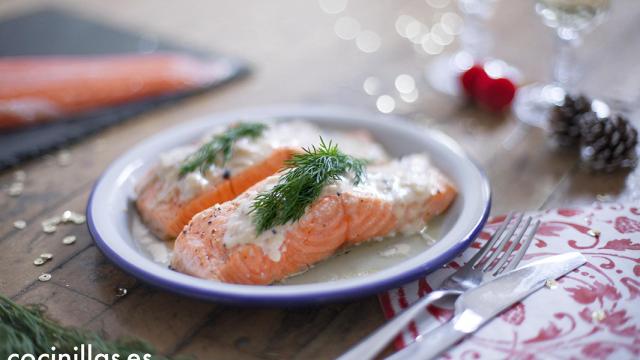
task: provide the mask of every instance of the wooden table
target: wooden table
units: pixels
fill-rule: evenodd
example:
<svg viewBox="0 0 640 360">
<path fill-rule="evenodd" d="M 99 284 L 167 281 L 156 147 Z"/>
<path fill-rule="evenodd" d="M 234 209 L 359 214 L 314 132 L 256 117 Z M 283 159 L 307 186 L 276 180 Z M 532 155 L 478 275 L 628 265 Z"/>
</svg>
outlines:
<svg viewBox="0 0 640 360">
<path fill-rule="evenodd" d="M 246 80 L 115 126 L 68 148 L 72 161 L 66 168 L 60 165 L 55 154 L 31 161 L 17 168 L 27 173 L 24 193 L 17 198 L 0 193 L 0 292 L 21 303 L 44 303 L 50 316 L 65 324 L 97 330 L 111 338 L 126 335 L 148 339 L 166 354 L 192 354 L 201 359 L 230 359 L 333 358 L 384 322 L 376 297 L 346 303 L 303 309 L 265 309 L 228 307 L 194 300 L 149 288 L 110 264 L 94 245 L 85 226 L 61 226 L 55 234 L 43 234 L 39 222 L 66 209 L 83 212 L 91 186 L 108 164 L 134 144 L 163 129 L 211 112 L 283 102 L 332 103 L 374 110 L 376 98 L 363 93 L 363 79 L 373 75 L 383 80 L 383 92 L 393 94 L 393 78 L 404 72 L 417 78 L 421 96 L 416 103 L 399 105 L 395 112 L 445 132 L 461 143 L 485 167 L 494 189 L 494 215 L 510 210 L 526 210 L 593 202 L 598 194 L 625 201 L 639 201 L 640 172 L 592 175 L 580 169 L 575 152 L 553 152 L 543 131 L 519 124 L 512 116 L 498 116 L 484 113 L 429 90 L 421 75 L 424 65 L 434 57 L 416 54 L 412 46 L 395 32 L 394 23 L 399 14 L 410 14 L 429 24 L 442 11 L 431 8 L 422 0 L 371 1 L 352 0 L 342 15 L 324 14 L 316 1 L 213 1 L 209 0 L 172 2 L 115 0 L 63 0 L 55 4 L 105 22 L 211 50 L 237 55 L 251 61 L 256 72 Z M 609 21 L 588 36 L 580 52 L 585 68 L 582 86 L 591 94 L 627 100 L 630 111 L 637 110 L 640 93 L 640 4 L 635 0 L 616 0 Z M 530 1 L 502 1 L 490 24 L 496 44 L 494 53 L 521 68 L 528 81 L 546 80 L 552 58 L 552 32 L 534 15 Z M 332 30 L 336 19 L 345 14 L 358 19 L 363 27 L 381 34 L 381 50 L 369 55 L 358 50 L 353 41 L 340 40 Z M 46 1 L 6 0 L 0 4 L 0 17 L 8 17 L 45 5 Z M 45 250 L 54 254 L 53 260 L 37 268 L 31 262 Z M 13 181 L 14 169 L 0 174 L 0 183 L 4 187 Z M 77 236 L 76 244 L 63 246 L 60 239 L 69 233 Z M 28 222 L 27 228 L 19 231 L 11 225 L 19 218 Z M 44 270 L 54 277 L 47 283 L 36 280 Z M 116 297 L 117 286 L 130 290 L 126 297 Z M 455 50 L 455 42 L 444 51 Z"/>
</svg>

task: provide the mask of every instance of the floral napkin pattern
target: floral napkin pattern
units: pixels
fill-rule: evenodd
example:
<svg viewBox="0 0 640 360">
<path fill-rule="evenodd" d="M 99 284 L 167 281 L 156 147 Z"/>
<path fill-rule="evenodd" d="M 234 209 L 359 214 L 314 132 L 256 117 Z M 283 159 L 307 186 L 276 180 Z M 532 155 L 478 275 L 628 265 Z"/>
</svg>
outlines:
<svg viewBox="0 0 640 360">
<path fill-rule="evenodd" d="M 618 204 L 598 202 L 589 207 L 552 209 L 528 214 L 542 223 L 522 264 L 550 255 L 578 250 L 587 257 L 588 263 L 515 305 L 447 353 L 444 357 L 452 359 L 494 359 L 503 358 L 528 359 L 640 359 L 640 204 Z M 462 254 L 443 269 L 402 287 L 379 295 L 385 316 L 390 317 L 433 289 L 447 276 L 471 257 L 489 238 L 506 217 L 500 216 L 490 220 L 477 240 Z M 451 317 L 451 311 L 431 307 L 397 337 L 395 344 L 398 349 L 411 342 L 417 335 L 435 324 L 434 318 L 441 322 Z"/>
</svg>

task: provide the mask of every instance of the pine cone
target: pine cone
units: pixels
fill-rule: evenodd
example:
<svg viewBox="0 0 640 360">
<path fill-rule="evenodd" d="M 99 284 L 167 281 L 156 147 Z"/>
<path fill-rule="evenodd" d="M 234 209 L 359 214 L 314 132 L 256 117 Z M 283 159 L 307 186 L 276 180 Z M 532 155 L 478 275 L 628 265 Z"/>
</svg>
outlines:
<svg viewBox="0 0 640 360">
<path fill-rule="evenodd" d="M 565 146 L 569 146 L 577 144 L 581 135 L 579 120 L 580 116 L 591 111 L 591 100 L 584 95 L 574 96 L 567 94 L 562 104 L 554 106 L 551 112 L 549 123 L 552 133 L 552 137 L 558 145 Z"/>
<path fill-rule="evenodd" d="M 600 171 L 603 170 L 609 172 L 621 168 L 627 168 L 635 166 L 637 160 L 636 147 L 638 143 L 638 132 L 621 114 L 615 114 L 609 117 L 603 118 L 598 117 L 595 112 L 587 112 L 580 117 L 581 135 L 581 157 L 584 163 L 591 169 Z"/>
</svg>

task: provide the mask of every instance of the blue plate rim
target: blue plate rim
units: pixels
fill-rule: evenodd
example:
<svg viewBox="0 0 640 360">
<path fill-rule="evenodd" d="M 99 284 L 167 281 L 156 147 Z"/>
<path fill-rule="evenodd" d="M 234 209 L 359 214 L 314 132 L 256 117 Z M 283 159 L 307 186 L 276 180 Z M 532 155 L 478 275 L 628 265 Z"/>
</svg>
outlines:
<svg viewBox="0 0 640 360">
<path fill-rule="evenodd" d="M 214 289 L 204 289 L 195 285 L 169 280 L 157 275 L 151 271 L 132 264 L 112 249 L 97 231 L 92 209 L 95 195 L 98 187 L 114 164 L 110 164 L 94 183 L 88 200 L 86 213 L 88 229 L 97 246 L 109 260 L 129 274 L 155 287 L 171 292 L 180 294 L 188 297 L 234 305 L 278 307 L 287 306 L 305 306 L 350 300 L 371 296 L 400 285 L 410 282 L 438 269 L 450 261 L 467 248 L 480 233 L 489 218 L 492 202 L 492 193 L 486 172 L 478 165 L 476 161 L 463 151 L 464 157 L 469 160 L 479 173 L 482 180 L 482 186 L 488 197 L 482 215 L 466 236 L 438 256 L 426 262 L 421 266 L 390 277 L 373 282 L 367 282 L 347 289 L 323 292 L 323 296 L 319 298 L 317 293 L 303 294 L 267 294 L 258 295 L 231 293 Z"/>
</svg>

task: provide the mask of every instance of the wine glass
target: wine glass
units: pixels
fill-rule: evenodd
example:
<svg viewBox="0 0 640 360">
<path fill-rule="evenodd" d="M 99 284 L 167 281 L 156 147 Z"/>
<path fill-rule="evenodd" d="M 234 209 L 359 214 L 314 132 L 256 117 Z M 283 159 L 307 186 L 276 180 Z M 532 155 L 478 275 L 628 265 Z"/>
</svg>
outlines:
<svg viewBox="0 0 640 360">
<path fill-rule="evenodd" d="M 457 4 L 462 14 L 464 23 L 460 37 L 460 50 L 454 54 L 438 56 L 427 66 L 425 75 L 432 88 L 439 92 L 450 95 L 458 95 L 461 91 L 459 79 L 460 75 L 475 64 L 483 64 L 488 72 L 495 77 L 506 76 L 512 78 L 520 77 L 517 70 L 502 60 L 491 58 L 489 54 L 492 46 L 492 38 L 487 26 L 487 21 L 493 14 L 497 0 L 458 0 Z"/>
<path fill-rule="evenodd" d="M 542 18 L 545 25 L 555 29 L 557 48 L 554 62 L 552 82 L 548 84 L 537 83 L 520 88 L 517 92 L 514 107 L 515 114 L 522 121 L 531 125 L 546 128 L 550 109 L 555 105 L 561 104 L 566 94 L 575 93 L 577 80 L 581 72 L 576 57 L 576 50 L 582 42 L 582 35 L 592 29 L 602 21 L 610 7 L 610 0 L 536 0 L 535 10 Z"/>
</svg>

